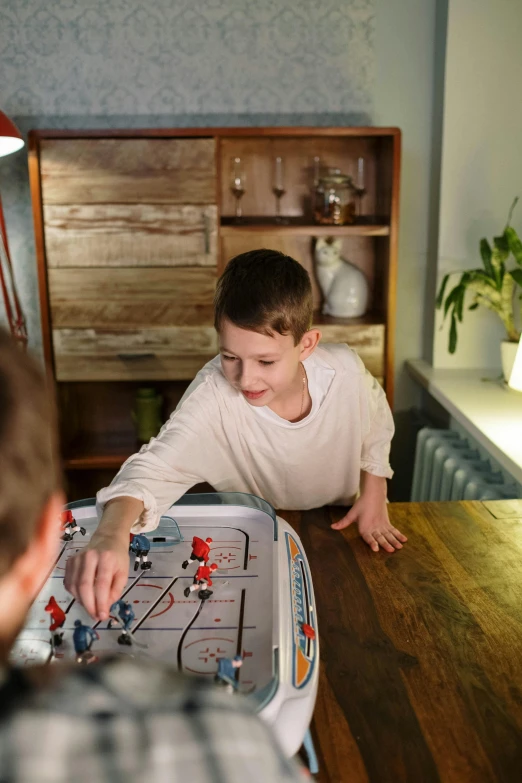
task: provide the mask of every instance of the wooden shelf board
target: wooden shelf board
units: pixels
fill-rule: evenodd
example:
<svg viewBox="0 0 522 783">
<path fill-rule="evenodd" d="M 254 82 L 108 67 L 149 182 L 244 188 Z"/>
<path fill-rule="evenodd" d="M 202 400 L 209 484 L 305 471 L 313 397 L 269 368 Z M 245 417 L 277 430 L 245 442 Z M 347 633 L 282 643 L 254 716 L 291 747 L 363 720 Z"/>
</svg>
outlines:
<svg viewBox="0 0 522 783">
<path fill-rule="evenodd" d="M 112 469 L 118 470 L 126 459 L 134 453 L 138 451 L 141 445 L 136 439 L 134 433 L 121 433 L 95 434 L 86 434 L 75 439 L 66 452 L 63 459 L 64 470 Z"/>
<path fill-rule="evenodd" d="M 388 236 L 390 232 L 390 225 L 383 219 L 369 219 L 365 222 L 348 225 L 338 226 L 309 223 L 298 217 L 286 217 L 287 223 L 277 223 L 273 217 L 250 217 L 246 216 L 238 223 L 234 217 L 222 217 L 221 221 L 220 232 L 223 237 L 243 232 L 263 232 L 278 235 L 334 236 Z"/>
<path fill-rule="evenodd" d="M 322 314 L 321 310 L 316 310 L 313 314 L 313 325 L 318 327 L 327 325 L 336 326 L 364 326 L 371 325 L 386 324 L 386 320 L 383 314 L 379 312 L 369 312 L 362 317 L 352 318 L 339 318 Z"/>
</svg>

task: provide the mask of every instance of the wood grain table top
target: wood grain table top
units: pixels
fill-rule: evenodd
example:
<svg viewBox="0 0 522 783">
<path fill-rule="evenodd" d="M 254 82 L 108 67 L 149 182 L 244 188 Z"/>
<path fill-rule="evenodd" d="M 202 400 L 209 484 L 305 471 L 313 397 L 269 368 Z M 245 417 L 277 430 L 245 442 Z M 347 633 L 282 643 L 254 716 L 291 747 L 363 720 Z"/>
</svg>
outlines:
<svg viewBox="0 0 522 783">
<path fill-rule="evenodd" d="M 330 529 L 330 524 L 342 517 L 347 509 L 335 508 L 298 512 L 278 512 L 300 534 L 311 568 L 316 598 L 320 640 L 320 681 L 312 730 L 320 763 L 319 781 L 361 783 L 435 783 L 483 783 L 487 781 L 522 782 L 522 501 L 504 501 L 389 504 L 390 519 L 409 539 L 403 550 L 393 554 L 373 553 L 359 537 L 355 525 L 340 533 Z"/>
</svg>

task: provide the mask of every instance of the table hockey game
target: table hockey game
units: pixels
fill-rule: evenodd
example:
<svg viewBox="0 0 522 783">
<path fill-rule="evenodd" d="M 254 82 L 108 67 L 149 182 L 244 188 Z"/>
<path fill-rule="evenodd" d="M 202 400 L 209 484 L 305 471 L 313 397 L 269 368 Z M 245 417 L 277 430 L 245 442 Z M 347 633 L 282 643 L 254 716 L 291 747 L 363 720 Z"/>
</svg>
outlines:
<svg viewBox="0 0 522 783">
<path fill-rule="evenodd" d="M 240 493 L 220 493 L 201 495 L 186 495 L 161 518 L 158 528 L 146 534 L 150 542 L 151 569 L 134 571 L 134 556 L 130 557 L 129 578 L 122 597 L 131 604 L 136 617 L 130 630 L 132 646 L 118 644 L 121 628 L 106 622 L 92 624 L 91 618 L 63 587 L 66 559 L 86 546 L 98 522 L 93 498 L 67 505 L 86 534 L 76 533 L 72 541 L 62 543 L 57 563 L 32 607 L 27 623 L 16 641 L 11 660 L 16 666 L 76 660 L 72 639 L 75 619 L 93 627 L 101 638 L 91 647 L 95 656 L 125 655 L 166 661 L 187 674 L 215 677 L 218 659 L 241 655 L 244 663 L 237 671 L 237 691 L 247 693 L 256 702 L 259 713 L 273 727 L 288 757 L 294 755 L 301 745 L 312 716 L 317 691 L 319 652 L 313 588 L 306 556 L 296 533 L 263 499 Z M 180 564 L 191 556 L 192 537 L 211 538 L 209 562 L 219 566 L 212 574 L 212 596 L 200 601 L 197 590 L 185 598 L 184 589 L 192 584 L 198 561 L 183 570 Z M 53 651 L 46 605 L 52 595 L 66 615 L 62 644 Z"/>
</svg>

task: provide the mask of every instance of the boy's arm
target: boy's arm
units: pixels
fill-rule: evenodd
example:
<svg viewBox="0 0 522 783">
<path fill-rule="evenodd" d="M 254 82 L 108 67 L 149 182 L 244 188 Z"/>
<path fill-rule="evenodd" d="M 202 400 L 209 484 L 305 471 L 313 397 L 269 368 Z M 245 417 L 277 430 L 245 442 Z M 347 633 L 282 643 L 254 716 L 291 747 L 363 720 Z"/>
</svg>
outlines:
<svg viewBox="0 0 522 783">
<path fill-rule="evenodd" d="M 67 562 L 65 586 L 85 607 L 92 616 L 99 620 L 108 619 L 111 604 L 119 597 L 127 579 L 129 563 L 129 532 L 145 532 L 156 528 L 161 515 L 193 485 L 206 479 L 205 471 L 218 462 L 215 450 L 212 425 L 217 419 L 211 397 L 202 396 L 198 389 L 171 417 L 158 436 L 125 463 L 110 486 L 100 491 L 97 497 L 97 510 L 101 516 L 99 526 L 89 545 Z"/>
<path fill-rule="evenodd" d="M 371 374 L 363 370 L 360 387 L 360 414 L 365 433 L 362 443 L 360 469 L 360 494 L 348 513 L 338 522 L 331 526 L 339 531 L 357 520 L 360 534 L 373 551 L 378 551 L 380 547 L 389 552 L 400 549 L 407 538 L 389 522 L 387 507 L 387 478 L 391 478 L 393 474 L 389 462 L 390 445 L 394 432 L 394 421 L 385 394 L 382 388 Z"/>
<path fill-rule="evenodd" d="M 67 590 L 78 600 L 92 616 L 99 620 L 107 619 L 112 605 L 120 596 L 127 582 L 129 566 L 129 531 L 143 510 L 143 503 L 132 497 L 118 497 L 108 502 L 98 526 L 88 546 L 79 553 L 69 558 L 67 562 L 64 583 Z"/>
<path fill-rule="evenodd" d="M 364 426 L 361 453 L 361 471 L 380 477 L 390 478 L 394 475 L 389 462 L 390 447 L 395 430 L 393 418 L 384 390 L 377 381 L 369 372 L 365 371 L 360 387 L 360 407 Z"/>
</svg>

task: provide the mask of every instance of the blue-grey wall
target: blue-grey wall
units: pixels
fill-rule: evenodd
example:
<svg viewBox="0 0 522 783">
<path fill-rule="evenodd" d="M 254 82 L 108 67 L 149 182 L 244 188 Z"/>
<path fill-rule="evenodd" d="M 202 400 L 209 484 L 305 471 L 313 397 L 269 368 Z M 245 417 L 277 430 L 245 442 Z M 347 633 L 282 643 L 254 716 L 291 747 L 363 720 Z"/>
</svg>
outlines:
<svg viewBox="0 0 522 783">
<path fill-rule="evenodd" d="M 2 110 L 11 115 L 140 114 L 323 112 L 368 112 L 371 108 L 374 59 L 373 48 L 374 14 L 372 0 L 201 0 L 196 3 L 190 0 L 61 0 L 1 0 L 0 5 L 0 61 Z"/>
</svg>

